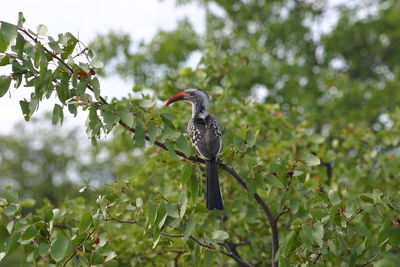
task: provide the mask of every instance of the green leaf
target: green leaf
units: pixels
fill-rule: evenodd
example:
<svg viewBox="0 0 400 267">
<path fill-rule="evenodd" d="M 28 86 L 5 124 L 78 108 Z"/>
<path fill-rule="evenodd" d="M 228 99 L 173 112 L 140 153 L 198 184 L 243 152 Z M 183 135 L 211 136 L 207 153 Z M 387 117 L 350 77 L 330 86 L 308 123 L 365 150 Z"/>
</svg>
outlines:
<svg viewBox="0 0 400 267">
<path fill-rule="evenodd" d="M 194 204 L 195 202 L 196 204 L 199 191 L 199 186 L 200 182 L 198 180 L 196 175 L 194 174 L 191 175 L 190 183 L 190 187 L 191 198 Z"/>
<path fill-rule="evenodd" d="M 57 262 L 58 262 L 64 259 L 65 255 L 70 244 L 70 242 L 68 238 L 64 236 L 59 236 L 54 242 L 51 247 L 50 252 L 51 258 Z"/>
<path fill-rule="evenodd" d="M 24 118 L 27 122 L 28 121 L 30 117 L 29 102 L 25 101 L 26 100 L 22 100 L 18 103 L 20 103 L 21 109 L 24 115 L 25 115 Z"/>
<path fill-rule="evenodd" d="M 8 44 L 5 40 L 2 34 L 1 33 L 0 31 L 0 53 L 2 53 L 6 52 L 7 48 L 8 48 Z M 4 63 L 2 59 L 2 67 Z M 9 63 L 10 62 L 6 63 L 9 64 Z"/>
<path fill-rule="evenodd" d="M 309 251 L 313 251 L 313 234 L 312 236 L 313 229 L 309 226 L 307 225 L 306 224 L 300 232 L 300 235 L 301 239 L 304 243 Z"/>
<path fill-rule="evenodd" d="M 85 93 L 87 86 L 89 82 L 88 78 L 81 78 L 78 84 L 76 89 L 77 95 L 83 96 Z"/>
<path fill-rule="evenodd" d="M 150 225 L 153 225 L 156 219 L 157 213 L 157 206 L 155 206 L 152 202 L 149 202 L 147 203 L 148 207 L 148 220 Z"/>
<path fill-rule="evenodd" d="M 324 230 L 323 226 L 321 222 L 317 222 L 313 227 L 313 230 L 312 235 L 316 243 L 320 245 L 321 247 L 323 244 L 323 240 Z"/>
<path fill-rule="evenodd" d="M 109 132 L 113 129 L 114 125 L 118 122 L 118 116 L 112 111 L 103 111 L 102 113 L 105 126 L 107 130 L 107 132 Z"/>
<path fill-rule="evenodd" d="M 15 40 L 17 36 L 17 29 L 16 25 L 10 24 L 2 21 L 0 30 L 2 35 L 6 43 L 9 44 Z"/>
<path fill-rule="evenodd" d="M 48 243 L 44 242 L 40 243 L 40 245 L 38 251 L 39 255 L 43 257 L 47 255 L 49 252 L 49 247 Z"/>
<path fill-rule="evenodd" d="M 151 124 L 148 129 L 147 132 L 150 138 L 150 143 L 152 144 L 154 143 L 156 138 L 157 138 L 158 130 L 156 126 L 152 124 Z"/>
<path fill-rule="evenodd" d="M 188 200 L 186 195 L 183 191 L 180 196 L 180 198 L 179 202 L 181 203 L 180 214 L 179 214 L 182 219 L 185 214 L 187 207 Z"/>
<path fill-rule="evenodd" d="M 18 27 L 22 27 L 26 20 L 22 12 L 19 12 L 18 15 Z"/>
<path fill-rule="evenodd" d="M 176 115 L 172 113 L 165 112 L 160 114 L 161 116 L 162 117 L 169 121 L 172 121 L 176 119 L 177 117 Z"/>
<path fill-rule="evenodd" d="M 9 237 L 9 233 L 7 229 L 4 225 L 0 225 L 0 240 L 5 240 Z M 0 245 L 0 250 L 2 247 L 0 243 Z"/>
<path fill-rule="evenodd" d="M 7 55 L 5 55 L 1 56 L 0 54 L 0 68 L 1 66 L 5 66 L 9 64 L 10 64 L 10 57 Z M 1 40 L 1 36 L 0 34 L 0 38 Z"/>
<path fill-rule="evenodd" d="M 397 265 L 393 261 L 386 259 L 382 259 L 378 260 L 375 264 L 374 262 L 373 267 L 396 267 Z"/>
<path fill-rule="evenodd" d="M 85 212 L 82 216 L 79 227 L 79 233 L 81 234 L 87 231 L 92 223 L 92 214 L 89 212 Z"/>
<path fill-rule="evenodd" d="M 19 33 L 18 33 L 16 41 L 15 50 L 15 52 L 17 52 L 18 57 L 22 57 L 24 50 L 24 49 L 26 42 L 25 38 Z M 29 65 L 33 65 L 31 63 L 31 61 L 26 61 L 29 62 Z M 31 67 L 30 70 L 32 70 Z M 24 65 L 26 65 L 25 63 Z"/>
<path fill-rule="evenodd" d="M 246 132 L 245 140 L 247 144 L 247 146 L 251 148 L 252 147 L 255 145 L 258 133 L 259 132 L 253 133 L 253 131 L 251 129 Z"/>
<path fill-rule="evenodd" d="M 160 240 L 161 236 L 160 233 L 157 238 L 153 243 L 152 245 L 152 249 L 155 249 Z"/>
<path fill-rule="evenodd" d="M 18 210 L 18 206 L 16 205 L 12 205 L 8 206 L 4 211 L 4 214 L 9 217 L 13 217 Z"/>
<path fill-rule="evenodd" d="M 70 113 L 74 115 L 75 118 L 77 114 L 78 109 L 77 111 L 77 106 L 74 104 L 68 104 L 68 109 Z"/>
<path fill-rule="evenodd" d="M 123 106 L 120 106 L 118 109 L 119 114 L 121 119 L 127 126 L 131 127 L 133 126 L 134 118 L 133 114 L 130 113 L 127 107 Z"/>
<path fill-rule="evenodd" d="M 50 47 L 54 52 L 58 53 L 62 53 L 62 50 L 58 43 L 54 41 L 48 43 Z"/>
<path fill-rule="evenodd" d="M 150 108 L 154 105 L 154 101 L 153 101 L 149 99 L 142 99 L 141 101 L 140 99 L 139 105 L 144 108 Z"/>
<path fill-rule="evenodd" d="M 144 147 L 145 143 L 145 134 L 144 129 L 142 123 L 138 120 L 136 121 L 135 132 L 135 142 L 136 146 L 140 147 Z"/>
<path fill-rule="evenodd" d="M 177 118 L 176 115 L 175 115 L 171 113 L 161 113 L 160 115 L 162 120 L 166 125 L 172 129 L 175 129 L 175 127 L 172 122 L 173 120 Z"/>
<path fill-rule="evenodd" d="M 299 199 L 296 197 L 292 197 L 290 200 L 289 204 L 290 210 L 293 214 L 296 214 L 298 212 L 299 208 Z"/>
<path fill-rule="evenodd" d="M 105 258 L 101 255 L 98 253 L 96 252 L 92 254 L 91 259 L 91 263 L 95 265 L 100 265 L 104 263 L 105 262 Z"/>
<path fill-rule="evenodd" d="M 247 148 L 246 147 L 245 143 L 243 139 L 237 136 L 234 136 L 233 139 L 233 143 L 237 148 L 239 150 L 243 151 Z"/>
<path fill-rule="evenodd" d="M 29 114 L 30 116 L 37 110 L 39 102 L 39 99 L 36 97 L 32 97 L 31 101 L 29 103 Z"/>
<path fill-rule="evenodd" d="M 331 203 L 335 206 L 340 204 L 341 202 L 341 200 L 337 192 L 333 190 L 330 190 L 328 193 L 328 197 Z"/>
<path fill-rule="evenodd" d="M 7 76 L 3 75 L 1 75 L 0 78 L 0 97 L 3 97 L 5 95 L 9 88 L 11 83 L 11 78 Z"/>
<path fill-rule="evenodd" d="M 73 52 L 78 41 L 76 37 L 70 33 L 66 33 L 60 38 L 60 42 L 64 45 L 63 52 L 61 56 L 62 59 L 64 60 L 68 59 L 68 58 L 72 53 Z"/>
<path fill-rule="evenodd" d="M 55 104 L 53 111 L 52 124 L 54 125 L 60 122 L 60 124 L 62 124 L 64 116 L 63 115 L 63 110 L 61 106 L 57 104 Z"/>
<path fill-rule="evenodd" d="M 270 174 L 266 176 L 267 181 L 275 187 L 280 188 L 284 188 L 284 187 L 283 183 L 275 176 Z"/>
<path fill-rule="evenodd" d="M 9 190 L 5 190 L 7 191 L 3 191 L 3 194 L 7 201 L 12 202 L 17 202 L 19 199 L 18 192 Z"/>
<path fill-rule="evenodd" d="M 143 200 L 139 197 L 137 198 L 136 199 L 136 207 L 141 208 L 143 205 Z"/>
<path fill-rule="evenodd" d="M 157 215 L 156 219 L 155 224 L 158 225 L 158 229 L 160 229 L 161 230 L 164 225 L 165 221 L 167 217 L 167 214 L 166 205 L 164 201 L 162 202 L 161 202 L 157 210 Z"/>
<path fill-rule="evenodd" d="M 91 81 L 91 86 L 92 84 L 94 94 L 96 99 L 99 99 L 100 93 L 100 83 L 97 77 L 94 77 Z"/>
<path fill-rule="evenodd" d="M 309 166 L 315 166 L 320 165 L 320 159 L 316 156 L 312 154 L 304 154 L 300 159 L 303 163 Z"/>
<path fill-rule="evenodd" d="M 102 61 L 96 56 L 94 56 L 91 61 L 90 63 L 92 67 L 97 68 L 103 68 L 104 65 Z"/>
<path fill-rule="evenodd" d="M 194 230 L 195 228 L 196 223 L 194 214 L 193 214 L 191 215 L 190 216 L 188 222 L 186 226 L 186 228 L 184 232 L 184 240 L 188 240 L 188 239 Z"/>
<path fill-rule="evenodd" d="M 31 242 L 31 241 L 38 233 L 38 231 L 34 225 L 31 225 L 25 230 L 21 237 L 19 241 L 22 245 L 25 245 Z"/>
<path fill-rule="evenodd" d="M 37 34 L 43 37 L 45 37 L 47 35 L 48 31 L 47 26 L 42 24 L 39 24 L 37 27 Z"/>
<path fill-rule="evenodd" d="M 104 252 L 103 256 L 106 256 L 105 262 L 109 261 L 116 257 L 118 255 L 113 251 L 109 251 L 105 253 Z"/>
<path fill-rule="evenodd" d="M 181 136 L 176 140 L 176 144 L 179 150 L 181 150 L 186 156 L 190 156 L 191 152 L 191 146 L 187 141 L 187 137 L 186 139 L 183 135 L 179 135 Z"/>
<path fill-rule="evenodd" d="M 66 104 L 66 102 L 65 101 L 69 99 L 69 91 L 68 84 L 64 83 L 61 83 L 56 85 L 56 89 L 57 95 L 61 103 Z"/>
<path fill-rule="evenodd" d="M 32 225 L 27 225 L 27 221 L 24 219 L 17 221 L 14 226 L 14 231 L 19 232 L 23 232 L 30 226 Z"/>
<path fill-rule="evenodd" d="M 317 144 L 321 144 L 325 141 L 323 136 L 316 134 L 314 134 L 310 136 L 309 137 L 310 142 Z"/>
<path fill-rule="evenodd" d="M 188 186 L 189 184 L 190 179 L 192 175 L 192 165 L 188 162 L 186 162 L 183 170 L 181 183 L 184 185 Z"/>
<path fill-rule="evenodd" d="M 170 154 L 173 159 L 178 161 L 179 159 L 177 155 L 176 154 L 175 150 L 174 145 L 171 141 L 167 139 L 166 141 L 165 139 L 165 145 Z"/>
<path fill-rule="evenodd" d="M 9 239 L 7 240 L 5 248 L 5 252 L 9 255 L 11 254 L 20 247 L 20 243 L 18 241 L 20 237 L 20 235 L 16 233 L 13 233 Z"/>
<path fill-rule="evenodd" d="M 286 235 L 282 241 L 282 243 L 279 249 L 279 255 L 281 256 L 285 256 L 289 254 L 291 252 L 295 242 L 298 232 L 296 231 L 290 231 L 289 234 Z"/>
<path fill-rule="evenodd" d="M 167 203 L 166 210 L 167 210 L 167 214 L 172 217 L 175 218 L 179 218 L 178 210 L 177 205 L 176 203 Z"/>
<path fill-rule="evenodd" d="M 213 232 L 212 239 L 217 240 L 225 240 L 229 238 L 229 234 L 227 232 L 220 230 L 216 230 Z"/>
</svg>

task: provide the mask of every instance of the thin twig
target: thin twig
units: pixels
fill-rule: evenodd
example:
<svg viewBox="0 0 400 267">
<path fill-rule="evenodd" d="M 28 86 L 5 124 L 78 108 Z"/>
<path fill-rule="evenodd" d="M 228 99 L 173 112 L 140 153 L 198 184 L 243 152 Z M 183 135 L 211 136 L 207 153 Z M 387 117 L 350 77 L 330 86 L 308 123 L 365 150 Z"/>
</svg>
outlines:
<svg viewBox="0 0 400 267">
<path fill-rule="evenodd" d="M 368 265 L 373 262 L 377 260 L 380 256 L 378 253 L 377 255 L 376 255 L 371 259 L 364 263 L 356 265 L 356 267 L 363 267 Z"/>
<path fill-rule="evenodd" d="M 107 211 L 108 218 L 104 219 L 107 221 L 115 221 L 120 223 L 129 224 L 135 224 L 139 225 L 143 227 L 145 227 L 146 226 L 142 223 L 135 220 L 133 221 L 124 220 L 114 217 Z M 176 238 L 177 237 L 182 237 L 185 235 L 176 234 L 172 234 L 164 232 L 160 232 L 160 234 L 164 236 Z"/>
<path fill-rule="evenodd" d="M 284 209 L 275 217 L 275 221 L 278 222 L 279 218 L 286 213 L 290 211 L 288 210 L 290 209 L 286 208 Z"/>
<path fill-rule="evenodd" d="M 313 264 L 316 264 L 320 257 L 321 257 L 322 253 L 316 253 L 316 257 L 313 261 Z"/>
<path fill-rule="evenodd" d="M 88 47 L 86 47 L 83 49 L 78 53 L 74 56 L 72 57 L 75 58 L 83 54 L 84 53 L 88 50 Z"/>
<path fill-rule="evenodd" d="M 181 253 L 177 253 L 174 259 L 174 267 L 178 267 L 178 263 L 179 257 L 185 252 L 179 252 Z"/>
<path fill-rule="evenodd" d="M 349 223 L 359 214 L 363 211 L 365 210 L 363 208 L 359 208 L 354 215 L 353 215 L 345 222 Z"/>
<path fill-rule="evenodd" d="M 63 267 L 65 267 L 68 262 L 76 255 L 78 251 L 91 236 L 96 230 L 96 228 L 94 229 L 90 232 L 89 233 L 87 237 L 76 247 L 74 251 L 66 260 L 62 266 Z"/>
</svg>

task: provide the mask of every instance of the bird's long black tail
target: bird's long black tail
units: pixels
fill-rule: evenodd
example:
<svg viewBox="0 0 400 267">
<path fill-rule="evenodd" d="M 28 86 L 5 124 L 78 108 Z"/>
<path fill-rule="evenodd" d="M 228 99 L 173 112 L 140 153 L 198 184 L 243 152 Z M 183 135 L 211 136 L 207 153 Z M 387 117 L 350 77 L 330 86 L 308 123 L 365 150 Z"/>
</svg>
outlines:
<svg viewBox="0 0 400 267">
<path fill-rule="evenodd" d="M 216 159 L 206 160 L 206 166 L 207 188 L 207 192 L 206 205 L 208 210 L 211 210 L 215 209 L 219 210 L 223 210 L 223 203 L 221 195 L 218 174 L 217 163 Z"/>
</svg>

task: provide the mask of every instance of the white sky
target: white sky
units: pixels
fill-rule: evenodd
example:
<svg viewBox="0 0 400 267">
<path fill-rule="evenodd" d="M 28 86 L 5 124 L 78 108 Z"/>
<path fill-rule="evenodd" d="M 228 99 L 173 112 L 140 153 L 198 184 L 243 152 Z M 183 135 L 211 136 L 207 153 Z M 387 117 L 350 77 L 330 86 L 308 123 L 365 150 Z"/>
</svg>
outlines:
<svg viewBox="0 0 400 267">
<path fill-rule="evenodd" d="M 204 32 L 205 24 L 205 12 L 196 5 L 192 4 L 176 7 L 174 0 L 136 0 L 126 1 L 116 0 L 112 1 L 106 0 L 88 0 L 84 1 L 78 0 L 17 0 L 3 6 L 0 10 L 0 20 L 16 24 L 19 10 L 24 13 L 26 20 L 25 27 L 36 30 L 37 25 L 42 24 L 46 25 L 51 36 L 69 31 L 85 43 L 89 43 L 98 33 L 103 34 L 113 30 L 129 33 L 134 40 L 150 40 L 159 29 L 170 30 L 174 29 L 178 20 L 187 17 L 193 24 L 196 30 L 200 33 Z M 32 88 L 21 87 L 17 89 L 11 88 L 11 99 L 8 93 L 0 99 L 0 134 L 12 134 L 12 126 L 18 121 L 23 120 L 22 112 L 19 105 L 19 101 L 24 98 L 28 99 Z M 131 91 L 132 85 L 122 81 L 116 77 L 101 79 L 102 94 L 106 96 L 122 96 Z M 64 123 L 79 123 L 84 133 L 84 123 L 87 115 L 82 112 L 78 112 L 79 119 L 72 122 L 68 115 Z M 49 101 L 42 103 L 36 116 L 46 111 L 52 110 L 55 101 Z M 0 74 L 6 74 L 6 70 L 0 68 Z M 65 116 L 69 111 L 65 110 Z"/>
</svg>

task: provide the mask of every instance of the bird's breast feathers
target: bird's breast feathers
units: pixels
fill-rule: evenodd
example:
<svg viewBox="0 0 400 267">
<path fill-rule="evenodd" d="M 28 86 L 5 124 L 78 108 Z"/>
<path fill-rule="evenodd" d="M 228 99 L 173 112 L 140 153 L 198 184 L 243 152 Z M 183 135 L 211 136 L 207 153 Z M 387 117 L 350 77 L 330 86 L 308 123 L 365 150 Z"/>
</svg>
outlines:
<svg viewBox="0 0 400 267">
<path fill-rule="evenodd" d="M 215 119 L 213 115 L 209 115 L 204 119 L 194 118 L 189 121 L 188 128 L 189 137 L 197 152 L 200 156 L 206 159 L 216 158 L 220 151 L 222 146 L 222 139 L 221 132 Z"/>
</svg>

